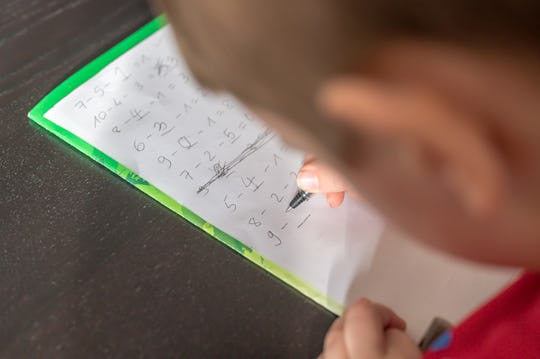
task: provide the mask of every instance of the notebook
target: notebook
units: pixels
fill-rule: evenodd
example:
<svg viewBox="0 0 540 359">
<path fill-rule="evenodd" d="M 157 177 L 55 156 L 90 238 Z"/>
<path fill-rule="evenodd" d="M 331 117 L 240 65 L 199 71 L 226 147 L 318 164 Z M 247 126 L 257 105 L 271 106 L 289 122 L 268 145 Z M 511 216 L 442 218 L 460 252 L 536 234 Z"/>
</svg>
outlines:
<svg viewBox="0 0 540 359">
<path fill-rule="evenodd" d="M 40 125 L 216 239 L 334 313 L 339 314 L 347 300 L 348 292 L 356 276 L 369 269 L 383 226 L 376 214 L 364 204 L 347 199 L 339 209 L 329 209 L 322 194 L 293 210 L 288 209 L 288 204 L 296 192 L 295 179 L 304 154 L 290 147 L 230 95 L 211 93 L 198 85 L 188 70 L 176 45 L 173 32 L 163 16 L 155 19 L 75 73 L 41 100 L 29 113 L 30 119 Z"/>
</svg>

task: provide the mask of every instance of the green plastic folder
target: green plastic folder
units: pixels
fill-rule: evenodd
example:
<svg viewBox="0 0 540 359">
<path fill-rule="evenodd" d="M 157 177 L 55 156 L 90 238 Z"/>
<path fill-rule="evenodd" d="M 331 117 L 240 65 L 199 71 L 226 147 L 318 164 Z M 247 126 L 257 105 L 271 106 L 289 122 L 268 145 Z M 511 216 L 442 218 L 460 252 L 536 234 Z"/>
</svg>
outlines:
<svg viewBox="0 0 540 359">
<path fill-rule="evenodd" d="M 167 24 L 165 16 L 160 16 L 149 23 L 88 64 L 71 76 L 42 99 L 28 114 L 30 119 L 102 165 L 134 186 L 201 229 L 246 258 L 261 267 L 321 305 L 334 313 L 342 312 L 342 306 L 300 278 L 264 257 L 241 242 L 207 222 L 142 178 L 133 172 L 123 164 L 118 162 L 79 137 L 45 117 L 47 112 L 73 91 L 93 77 L 108 65 Z"/>
</svg>

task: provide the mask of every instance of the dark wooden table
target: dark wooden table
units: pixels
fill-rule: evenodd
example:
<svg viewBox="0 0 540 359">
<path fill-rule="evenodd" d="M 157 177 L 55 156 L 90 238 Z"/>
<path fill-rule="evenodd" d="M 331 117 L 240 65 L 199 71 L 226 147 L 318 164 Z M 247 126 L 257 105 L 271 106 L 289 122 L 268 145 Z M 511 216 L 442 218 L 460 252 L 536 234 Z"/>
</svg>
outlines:
<svg viewBox="0 0 540 359">
<path fill-rule="evenodd" d="M 8 358 L 156 357 L 209 358 L 310 358 L 319 354 L 324 333 L 335 317 L 183 220 L 92 161 L 28 121 L 27 113 L 37 101 L 73 72 L 151 19 L 151 14 L 144 0 L 2 0 L 0 7 L 0 356 Z"/>
</svg>

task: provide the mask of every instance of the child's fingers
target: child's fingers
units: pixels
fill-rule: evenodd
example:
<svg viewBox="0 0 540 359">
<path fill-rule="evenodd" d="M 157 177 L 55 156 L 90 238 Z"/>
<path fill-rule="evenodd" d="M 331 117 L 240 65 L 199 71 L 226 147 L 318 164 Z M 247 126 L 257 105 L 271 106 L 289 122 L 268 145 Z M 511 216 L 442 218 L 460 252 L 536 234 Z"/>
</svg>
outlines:
<svg viewBox="0 0 540 359">
<path fill-rule="evenodd" d="M 339 317 L 333 322 L 326 335 L 324 341 L 324 348 L 330 347 L 333 343 L 334 342 L 339 339 L 339 337 L 343 335 L 344 321 L 342 317 Z"/>
<path fill-rule="evenodd" d="M 320 162 L 311 154 L 306 154 L 303 167 L 301 168 L 297 178 L 297 183 L 298 187 L 308 192 L 317 193 L 325 193 L 327 201 L 330 207 L 334 208 L 338 207 L 343 203 L 345 196 L 345 192 L 349 193 L 354 198 L 358 200 L 360 197 L 353 191 L 351 191 L 345 180 L 330 167 Z"/>
<path fill-rule="evenodd" d="M 297 178 L 297 185 L 303 190 L 314 193 L 326 193 L 343 192 L 347 190 L 344 180 L 334 171 L 328 167 L 314 159 L 310 161 L 306 161 L 302 168 L 301 168 Z"/>
<path fill-rule="evenodd" d="M 390 309 L 380 304 L 371 302 L 366 299 L 361 299 L 350 307 L 343 316 L 335 321 L 329 329 L 324 341 L 323 352 L 318 359 L 329 359 L 400 358 L 419 359 L 421 354 L 415 344 L 404 332 L 405 322 Z"/>
<path fill-rule="evenodd" d="M 404 331 L 396 329 L 390 329 L 386 331 L 387 350 L 386 354 L 388 358 L 399 358 L 416 359 L 420 359 L 422 355 L 417 345 Z"/>
<path fill-rule="evenodd" d="M 376 357 L 385 351 L 386 345 L 386 330 L 392 328 L 403 330 L 405 329 L 405 322 L 390 309 L 382 305 L 362 299 L 349 308 L 345 314 L 344 333 L 345 342 L 349 353 L 355 353 L 359 358 L 368 357 Z"/>
<path fill-rule="evenodd" d="M 331 193 L 327 193 L 326 196 L 327 202 L 331 208 L 335 208 L 340 206 L 343 202 L 345 197 L 345 193 L 343 192 L 333 192 Z"/>
<path fill-rule="evenodd" d="M 325 337 L 323 349 L 323 354 L 318 358 L 331 359 L 336 359 L 347 358 L 349 357 L 346 346 L 345 346 L 343 329 L 344 327 L 344 322 L 343 317 L 336 319 L 330 328 Z"/>
</svg>

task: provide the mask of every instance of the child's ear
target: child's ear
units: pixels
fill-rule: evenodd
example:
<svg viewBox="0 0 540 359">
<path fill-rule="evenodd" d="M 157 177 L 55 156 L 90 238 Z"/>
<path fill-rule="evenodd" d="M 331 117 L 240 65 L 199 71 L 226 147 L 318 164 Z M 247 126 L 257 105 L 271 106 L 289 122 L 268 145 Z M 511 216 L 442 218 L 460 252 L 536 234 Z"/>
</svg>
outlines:
<svg viewBox="0 0 540 359">
<path fill-rule="evenodd" d="M 491 139 L 488 129 L 465 108 L 461 108 L 445 96 L 422 83 L 392 78 L 392 68 L 383 76 L 375 76 L 368 78 L 352 75 L 329 81 L 320 91 L 319 100 L 321 108 L 329 117 L 366 136 L 380 136 L 403 145 L 402 151 L 415 151 L 419 158 L 428 158 L 432 160 L 416 162 L 430 171 L 436 171 L 440 178 L 448 184 L 468 210 L 476 214 L 487 213 L 496 207 L 504 194 L 505 186 L 504 162 L 495 142 Z M 401 64 L 397 74 L 408 70 Z M 414 67 L 414 61 L 408 60 Z M 433 158 L 437 163 L 433 165 Z"/>
</svg>

